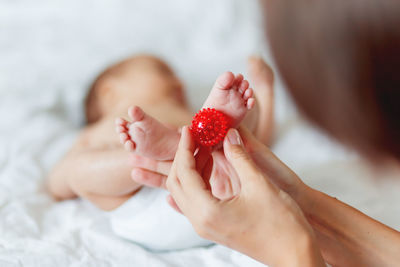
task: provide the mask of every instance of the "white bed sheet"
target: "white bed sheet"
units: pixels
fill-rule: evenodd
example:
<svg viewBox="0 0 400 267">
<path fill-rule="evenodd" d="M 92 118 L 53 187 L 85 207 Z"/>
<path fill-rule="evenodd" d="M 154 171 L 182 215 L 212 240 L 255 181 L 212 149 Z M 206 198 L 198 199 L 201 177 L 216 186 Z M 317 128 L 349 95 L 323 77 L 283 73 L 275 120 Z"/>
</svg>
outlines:
<svg viewBox="0 0 400 267">
<path fill-rule="evenodd" d="M 246 57 L 251 54 L 263 54 L 268 60 L 268 54 L 263 45 L 262 31 L 259 25 L 257 1 L 207 0 L 136 1 L 126 0 L 61 0 L 13 1 L 1 0 L 0 8 L 0 266 L 251 266 L 262 266 L 247 257 L 220 246 L 165 253 L 151 253 L 132 243 L 120 239 L 111 234 L 106 215 L 84 200 L 73 200 L 56 203 L 45 192 L 43 182 L 48 171 L 72 143 L 83 121 L 82 103 L 87 87 L 96 74 L 109 64 L 132 54 L 143 52 L 159 55 L 168 61 L 187 85 L 189 98 L 194 108 L 199 108 L 217 74 L 228 69 L 245 72 Z M 375 176 L 391 176 L 380 172 L 373 172 L 354 155 L 344 150 L 314 130 L 298 116 L 278 83 L 277 94 L 277 140 L 273 150 L 310 185 L 337 197 L 395 228 L 400 229 L 400 193 L 400 183 L 394 179 L 376 183 Z"/>
</svg>

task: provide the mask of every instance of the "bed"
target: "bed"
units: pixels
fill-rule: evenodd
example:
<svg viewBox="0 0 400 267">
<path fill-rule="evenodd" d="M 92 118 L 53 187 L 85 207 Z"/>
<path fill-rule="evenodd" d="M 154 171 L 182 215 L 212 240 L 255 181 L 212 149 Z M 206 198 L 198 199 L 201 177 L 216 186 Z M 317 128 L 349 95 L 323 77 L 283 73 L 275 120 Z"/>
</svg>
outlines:
<svg viewBox="0 0 400 267">
<path fill-rule="evenodd" d="M 117 238 L 110 230 L 106 214 L 84 200 L 56 202 L 45 192 L 44 180 L 49 170 L 70 146 L 84 122 L 83 101 L 89 85 L 97 73 L 111 63 L 136 53 L 151 53 L 164 58 L 173 68 L 186 85 L 188 98 L 194 110 L 200 107 L 217 75 L 226 70 L 246 73 L 246 57 L 253 54 L 261 55 L 271 63 L 267 45 L 264 40 L 257 0 L 195 0 L 191 1 L 177 0 L 164 1 L 150 0 L 62 0 L 0 1 L 0 239 L 0 266 L 161 266 L 263 266 L 250 258 L 219 245 L 209 247 L 159 253 L 150 252 L 133 243 Z M 342 200 L 396 229 L 400 229 L 400 204 L 400 179 L 394 179 L 395 173 L 373 170 L 353 153 L 344 149 L 329 138 L 319 133 L 299 115 L 285 92 L 283 84 L 278 81 L 276 88 L 277 124 L 273 151 L 310 185 Z"/>
</svg>

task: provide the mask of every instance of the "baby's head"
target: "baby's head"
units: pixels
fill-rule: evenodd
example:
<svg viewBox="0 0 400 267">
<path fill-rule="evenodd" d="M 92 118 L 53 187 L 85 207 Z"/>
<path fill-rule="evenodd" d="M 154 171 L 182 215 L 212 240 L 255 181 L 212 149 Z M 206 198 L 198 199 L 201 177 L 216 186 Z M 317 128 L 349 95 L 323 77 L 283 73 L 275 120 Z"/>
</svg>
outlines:
<svg viewBox="0 0 400 267">
<path fill-rule="evenodd" d="M 116 112 L 117 108 L 125 109 L 129 105 L 151 102 L 157 98 L 161 98 L 171 94 L 182 94 L 181 84 L 167 64 L 161 60 L 152 56 L 142 55 L 129 58 L 110 66 L 97 77 L 90 87 L 85 103 L 87 123 L 93 123 L 106 114 L 110 112 Z"/>
</svg>

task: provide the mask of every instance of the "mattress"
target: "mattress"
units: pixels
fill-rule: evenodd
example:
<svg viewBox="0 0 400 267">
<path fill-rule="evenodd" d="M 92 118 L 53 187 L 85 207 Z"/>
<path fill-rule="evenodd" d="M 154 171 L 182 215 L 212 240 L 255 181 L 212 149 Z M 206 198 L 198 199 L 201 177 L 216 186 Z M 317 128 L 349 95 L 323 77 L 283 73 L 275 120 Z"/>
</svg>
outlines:
<svg viewBox="0 0 400 267">
<path fill-rule="evenodd" d="M 262 266 L 248 257 L 219 245 L 162 253 L 151 252 L 135 244 L 117 237 L 111 232 L 107 215 L 86 201 L 80 199 L 56 202 L 45 192 L 44 183 L 47 173 L 73 142 L 83 124 L 83 101 L 89 85 L 97 73 L 110 64 L 133 54 L 150 53 L 161 57 L 169 63 L 185 84 L 188 98 L 194 110 L 200 107 L 218 74 L 226 70 L 246 73 L 246 58 L 250 55 L 262 55 L 267 61 L 271 62 L 261 23 L 257 1 L 223 0 L 162 1 L 152 0 L 66 0 L 8 1 L 0 1 L 0 235 L 0 266 L 241 266 Z M 276 88 L 277 124 L 273 151 L 301 176 L 307 184 L 349 203 L 369 215 L 395 228 L 400 229 L 400 204 L 400 190 L 399 179 L 389 179 L 397 174 L 373 169 L 352 152 L 346 150 L 308 124 L 298 113 L 285 93 L 284 86 L 278 81 Z"/>
</svg>

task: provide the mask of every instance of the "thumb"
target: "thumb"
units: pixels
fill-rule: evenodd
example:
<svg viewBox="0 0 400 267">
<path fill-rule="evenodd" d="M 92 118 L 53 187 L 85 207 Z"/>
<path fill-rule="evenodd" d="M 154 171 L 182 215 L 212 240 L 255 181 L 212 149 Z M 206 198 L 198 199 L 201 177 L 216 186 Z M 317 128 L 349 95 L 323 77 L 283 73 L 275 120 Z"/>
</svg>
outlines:
<svg viewBox="0 0 400 267">
<path fill-rule="evenodd" d="M 239 133 L 236 129 L 230 129 L 227 134 L 224 140 L 224 150 L 225 156 L 234 169 L 238 175 L 242 186 L 248 183 L 248 179 L 252 177 L 257 177 L 262 172 L 258 168 L 245 149 L 242 139 Z"/>
</svg>

